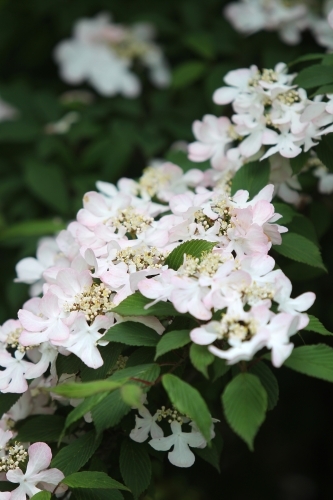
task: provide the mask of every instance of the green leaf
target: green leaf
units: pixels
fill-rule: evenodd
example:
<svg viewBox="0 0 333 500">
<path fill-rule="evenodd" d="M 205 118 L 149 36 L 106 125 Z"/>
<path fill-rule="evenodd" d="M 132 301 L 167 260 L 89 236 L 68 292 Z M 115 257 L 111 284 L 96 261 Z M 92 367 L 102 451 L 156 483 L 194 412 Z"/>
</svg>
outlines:
<svg viewBox="0 0 333 500">
<path fill-rule="evenodd" d="M 62 384 L 58 386 L 45 389 L 49 392 L 55 393 L 65 397 L 71 398 L 75 398 L 79 399 L 85 397 L 91 396 L 97 393 L 104 392 L 110 392 L 115 390 L 121 387 L 125 381 L 120 382 L 116 382 L 109 380 L 100 380 L 95 382 L 79 383 L 68 383 Z"/>
<path fill-rule="evenodd" d="M 318 247 L 314 243 L 303 236 L 298 234 L 292 233 L 287 233 L 282 236 L 282 245 L 274 245 L 274 250 L 284 256 L 296 261 L 307 264 L 311 266 L 326 270 L 323 262 Z"/>
<path fill-rule="evenodd" d="M 155 360 L 162 355 L 172 350 L 180 348 L 188 344 L 191 340 L 189 336 L 189 330 L 179 330 L 173 331 L 164 334 L 159 342 L 156 347 L 156 353 Z"/>
<path fill-rule="evenodd" d="M 81 418 L 104 399 L 109 394 L 105 391 L 104 393 L 96 394 L 87 398 L 82 402 L 68 414 L 65 422 L 64 431 L 71 425 Z"/>
<path fill-rule="evenodd" d="M 252 366 L 249 371 L 253 374 L 257 376 L 265 389 L 267 394 L 267 410 L 272 410 L 276 405 L 278 401 L 279 397 L 279 388 L 278 383 L 276 378 L 270 369 L 264 362 L 258 362 Z"/>
<path fill-rule="evenodd" d="M 97 439 L 95 431 L 90 431 L 77 439 L 70 444 L 62 448 L 53 459 L 50 466 L 52 468 L 59 468 L 64 474 L 66 476 L 78 471 L 82 467 L 83 467 L 95 452 L 101 443 L 101 437 Z"/>
<path fill-rule="evenodd" d="M 50 500 L 51 498 L 51 493 L 47 491 L 41 491 L 31 497 L 31 500 Z"/>
<path fill-rule="evenodd" d="M 324 85 L 320 87 L 312 94 L 311 93 L 311 98 L 314 96 L 318 95 L 322 95 L 329 94 L 333 93 L 333 84 L 329 85 Z"/>
<path fill-rule="evenodd" d="M 288 223 L 289 232 L 298 234 L 313 242 L 317 246 L 319 246 L 319 243 L 316 231 L 314 225 L 310 219 L 300 214 L 295 214 L 295 215 L 291 223 Z"/>
<path fill-rule="evenodd" d="M 125 483 L 131 491 L 136 500 L 142 492 L 149 486 L 151 477 L 151 462 L 145 447 L 141 444 L 135 442 L 128 438 L 123 440 L 121 445 L 119 462 L 121 474 Z"/>
<path fill-rule="evenodd" d="M 74 374 L 75 374 L 80 371 L 85 366 L 81 359 L 73 354 L 68 355 L 70 356 L 66 356 L 59 354 L 56 361 L 56 369 L 58 377 L 59 377 L 64 373 L 69 375 Z"/>
<path fill-rule="evenodd" d="M 274 202 L 273 204 L 275 209 L 275 213 L 282 215 L 282 218 L 278 220 L 280 221 L 278 223 L 284 225 L 282 224 L 287 224 L 291 222 L 296 213 L 294 209 L 288 205 L 284 203 L 279 203 Z"/>
<path fill-rule="evenodd" d="M 123 368 L 125 369 L 118 370 L 107 380 L 113 381 L 124 380 L 128 380 L 132 381 L 135 378 L 149 382 L 154 382 L 159 375 L 160 369 L 159 365 L 152 363 L 148 363 L 150 364 L 139 365 Z"/>
<path fill-rule="evenodd" d="M 162 383 L 173 405 L 182 413 L 186 415 L 194 421 L 202 434 L 209 443 L 210 441 L 210 430 L 212 422 L 212 419 L 207 406 L 204 400 L 198 391 L 193 387 L 172 374 L 165 374 L 162 378 Z"/>
<path fill-rule="evenodd" d="M 77 472 L 67 476 L 62 481 L 63 484 L 65 484 L 71 488 L 80 488 L 103 489 L 113 489 L 124 490 L 129 491 L 129 489 L 121 483 L 113 479 L 103 472 L 89 471 L 84 471 L 82 472 Z"/>
<path fill-rule="evenodd" d="M 284 363 L 284 365 L 301 373 L 324 380 L 331 382 L 333 382 L 333 349 L 325 344 L 319 344 L 317 345 L 303 346 L 295 348 L 292 352 L 290 356 Z"/>
<path fill-rule="evenodd" d="M 184 255 L 190 255 L 196 258 L 201 258 L 204 252 L 210 252 L 216 246 L 216 242 L 209 242 L 205 240 L 191 240 L 183 243 L 179 245 L 170 253 L 164 263 L 169 266 L 169 268 L 176 270 L 183 264 L 184 260 Z"/>
<path fill-rule="evenodd" d="M 0 393 L 0 419 L 3 415 L 3 414 L 8 412 L 11 408 L 18 400 L 22 395 L 23 394 L 5 393 Z"/>
<path fill-rule="evenodd" d="M 238 170 L 232 180 L 231 195 L 233 195 L 240 189 L 249 191 L 250 199 L 257 195 L 259 191 L 267 185 L 269 181 L 270 169 L 270 165 L 268 160 L 258 161 L 251 162 L 244 165 Z"/>
<path fill-rule="evenodd" d="M 105 490 L 101 489 L 77 488 L 72 492 L 71 499 L 76 500 L 124 500 L 123 496 L 119 490 L 111 490 L 109 489 Z"/>
<path fill-rule="evenodd" d="M 190 86 L 193 83 L 203 76 L 206 70 L 206 66 L 203 62 L 199 61 L 188 61 L 179 65 L 173 70 L 172 77 L 172 84 L 173 88 L 178 89 Z"/>
<path fill-rule="evenodd" d="M 310 157 L 310 153 L 308 152 L 303 152 L 294 158 L 290 158 L 290 163 L 293 173 L 293 174 L 297 175 L 305 165 L 308 160 Z"/>
<path fill-rule="evenodd" d="M 220 472 L 220 454 L 214 441 L 213 441 L 211 447 L 205 446 L 207 447 L 201 449 L 199 448 L 194 448 L 193 450 L 195 454 L 210 464 L 217 469 L 218 472 Z"/>
<path fill-rule="evenodd" d="M 28 187 L 39 200 L 52 209 L 58 211 L 63 214 L 67 215 L 69 208 L 70 202 L 65 175 L 58 165 L 47 165 L 29 161 L 25 163 L 25 179 Z"/>
<path fill-rule="evenodd" d="M 65 421 L 64 417 L 57 415 L 39 415 L 30 418 L 24 422 L 22 426 L 21 425 L 18 432 L 17 439 L 21 442 L 34 442 L 38 441 L 49 442 L 57 442 L 61 433 Z"/>
<path fill-rule="evenodd" d="M 231 369 L 231 365 L 227 365 L 225 360 L 220 358 L 216 357 L 213 364 L 214 378 L 213 380 L 214 382 L 223 376 Z"/>
<path fill-rule="evenodd" d="M 301 62 L 305 62 L 315 60 L 321 59 L 326 55 L 324 54 L 308 54 L 301 56 L 287 65 L 290 67 L 297 64 Z"/>
<path fill-rule="evenodd" d="M 102 338 L 103 341 L 107 340 L 111 342 L 119 342 L 127 345 L 134 346 L 156 346 L 160 339 L 160 337 L 155 330 L 149 328 L 140 322 L 126 321 L 117 323 L 112 327 L 108 331 Z"/>
<path fill-rule="evenodd" d="M 249 373 L 239 373 L 226 387 L 222 396 L 222 401 L 226 419 L 232 429 L 248 444 L 249 448 L 253 451 L 253 440 L 265 418 L 267 407 L 267 395 L 265 390 L 258 377 Z"/>
<path fill-rule="evenodd" d="M 213 363 L 215 359 L 214 355 L 208 351 L 207 346 L 198 345 L 193 343 L 190 348 L 190 359 L 194 367 L 204 375 L 208 380 L 208 372 L 207 367 Z"/>
<path fill-rule="evenodd" d="M 316 152 L 318 157 L 321 161 L 329 170 L 329 171 L 333 172 L 333 135 L 332 133 L 322 137 L 321 140 L 315 149 Z"/>
<path fill-rule="evenodd" d="M 56 219 L 52 220 L 31 220 L 11 225 L 10 227 L 2 229 L 0 232 L 0 241 L 2 241 L 14 238 L 25 238 L 31 236 L 43 236 L 56 233 L 66 228 L 66 224 Z"/>
<path fill-rule="evenodd" d="M 322 335 L 328 335 L 332 336 L 333 334 L 332 332 L 328 331 L 320 321 L 319 319 L 312 315 L 308 315 L 309 319 L 309 323 L 308 324 L 304 329 L 310 331 L 318 333 Z"/>
<path fill-rule="evenodd" d="M 184 40 L 184 44 L 195 52 L 200 56 L 210 59 L 213 58 L 216 52 L 216 48 L 211 33 L 205 32 L 194 32 L 196 33 L 191 33 L 185 36 Z"/>
<path fill-rule="evenodd" d="M 141 398 L 142 394 L 142 390 L 138 385 L 132 384 L 126 384 L 121 388 L 120 392 L 122 399 L 128 406 L 133 407 L 139 408 L 142 404 Z"/>
<path fill-rule="evenodd" d="M 160 302 L 152 306 L 146 308 L 146 306 L 152 302 L 152 300 L 145 297 L 138 292 L 131 295 L 125 299 L 118 305 L 116 307 L 112 308 L 112 312 L 118 314 L 122 316 L 159 316 L 157 317 L 166 316 L 183 316 L 183 314 L 176 311 L 171 303 L 167 302 Z"/>
<path fill-rule="evenodd" d="M 100 434 L 106 429 L 113 427 L 118 424 L 125 415 L 131 411 L 131 409 L 123 400 L 119 390 L 110 394 L 109 394 L 97 405 L 91 409 L 94 424 L 96 428 L 97 433 Z"/>
<path fill-rule="evenodd" d="M 99 350 L 103 359 L 103 364 L 100 368 L 96 369 L 90 368 L 83 363 L 81 364 L 83 365 L 80 369 L 80 375 L 83 382 L 103 379 L 107 377 L 107 376 L 115 366 L 123 348 L 122 344 L 111 343 L 106 346 L 100 346 Z"/>
<path fill-rule="evenodd" d="M 330 66 L 316 64 L 302 70 L 299 73 L 294 80 L 293 84 L 297 85 L 305 89 L 309 89 L 320 86 L 328 84 L 333 82 L 333 68 Z"/>
</svg>

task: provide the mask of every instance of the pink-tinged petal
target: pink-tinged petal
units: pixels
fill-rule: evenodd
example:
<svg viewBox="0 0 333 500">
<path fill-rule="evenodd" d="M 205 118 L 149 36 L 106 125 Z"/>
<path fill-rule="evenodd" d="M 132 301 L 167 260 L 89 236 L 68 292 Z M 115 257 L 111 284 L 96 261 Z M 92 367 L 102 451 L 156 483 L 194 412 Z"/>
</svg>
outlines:
<svg viewBox="0 0 333 500">
<path fill-rule="evenodd" d="M 213 95 L 213 99 L 214 103 L 222 105 L 231 103 L 237 96 L 239 92 L 240 91 L 236 88 L 230 87 L 221 87 L 215 91 Z"/>
<path fill-rule="evenodd" d="M 0 500 L 10 500 L 11 496 L 11 492 L 0 492 Z"/>
<path fill-rule="evenodd" d="M 253 210 L 253 223 L 257 224 L 261 226 L 266 222 L 273 216 L 274 212 L 274 206 L 270 203 L 264 200 L 260 200 L 254 205 Z"/>
<path fill-rule="evenodd" d="M 285 360 L 290 356 L 295 344 L 290 343 L 288 344 L 280 344 L 276 343 L 272 348 L 271 353 L 271 359 L 273 366 L 277 367 L 277 368 L 281 367 Z"/>
<path fill-rule="evenodd" d="M 26 471 L 26 476 L 30 477 L 34 474 L 38 473 L 49 466 L 52 459 L 52 453 L 50 447 L 46 444 L 42 442 L 37 442 L 30 446 L 28 450 L 29 460 Z"/>
<path fill-rule="evenodd" d="M 59 305 L 59 298 L 50 292 L 47 292 L 43 297 L 41 301 L 40 306 L 41 313 L 45 315 L 47 317 L 57 317 L 59 314 L 60 310 Z"/>
<path fill-rule="evenodd" d="M 276 144 L 277 143 L 279 139 L 279 135 L 277 132 L 266 128 L 262 136 L 262 143 L 266 145 Z"/>
<path fill-rule="evenodd" d="M 211 344 L 217 339 L 217 335 L 209 332 L 203 328 L 197 328 L 193 330 L 192 330 L 190 334 L 191 340 L 195 343 L 201 345 L 207 345 Z"/>
<path fill-rule="evenodd" d="M 191 161 L 198 162 L 202 162 L 208 160 L 212 155 L 214 151 L 214 150 L 213 146 L 209 144 L 205 144 L 198 142 L 194 142 L 188 145 L 188 156 Z"/>
<path fill-rule="evenodd" d="M 37 316 L 29 311 L 22 309 L 18 311 L 18 317 L 21 322 L 22 326 L 27 330 L 33 332 L 40 332 L 45 329 L 45 319 L 41 318 L 42 317 Z"/>
<path fill-rule="evenodd" d="M 252 65 L 251 69 L 246 68 L 242 68 L 228 72 L 224 78 L 224 81 L 229 85 L 237 87 L 243 87 L 243 88 L 247 86 L 248 82 L 251 77 L 253 70 L 258 69 Z"/>
<path fill-rule="evenodd" d="M 48 470 L 42 471 L 34 475 L 33 479 L 38 483 L 42 482 L 47 483 L 52 485 L 56 485 L 60 483 L 64 478 L 65 477 L 63 473 L 58 469 L 54 468 Z"/>
</svg>

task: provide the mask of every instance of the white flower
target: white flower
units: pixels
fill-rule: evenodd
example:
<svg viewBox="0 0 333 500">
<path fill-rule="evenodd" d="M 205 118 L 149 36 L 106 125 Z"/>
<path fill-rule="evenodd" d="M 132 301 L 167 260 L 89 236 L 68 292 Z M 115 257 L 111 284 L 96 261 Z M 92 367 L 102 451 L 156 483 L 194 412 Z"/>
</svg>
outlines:
<svg viewBox="0 0 333 500">
<path fill-rule="evenodd" d="M 180 423 L 174 420 L 170 425 L 171 427 L 172 435 L 165 437 L 158 438 L 150 440 L 149 443 L 155 450 L 162 451 L 169 450 L 172 446 L 174 450 L 168 453 L 168 460 L 174 465 L 178 467 L 190 467 L 194 464 L 195 456 L 189 447 L 201 447 L 205 440 L 201 433 L 197 432 L 182 432 L 182 427 Z"/>
<path fill-rule="evenodd" d="M 149 433 L 153 439 L 162 438 L 164 434 L 162 429 L 156 422 L 159 415 L 157 411 L 152 417 L 149 411 L 146 407 L 142 405 L 142 407 L 138 409 L 138 413 L 143 418 L 141 418 L 136 415 L 135 419 L 136 423 L 135 427 L 130 434 L 130 438 L 137 442 L 141 443 L 147 440 Z"/>
<path fill-rule="evenodd" d="M 29 460 L 25 473 L 23 473 L 21 469 L 15 469 L 7 472 L 7 480 L 13 483 L 19 483 L 19 487 L 12 491 L 10 499 L 13 500 L 26 500 L 26 495 L 30 498 L 44 489 L 49 491 L 53 491 L 54 487 L 58 485 L 63 478 L 64 480 L 64 475 L 60 470 L 55 468 L 46 470 L 49 466 L 52 458 L 51 448 L 46 444 L 41 442 L 36 442 L 28 448 Z M 42 486 L 42 488 L 38 487 L 37 485 Z"/>
<path fill-rule="evenodd" d="M 60 72 L 63 79 L 67 82 L 75 85 L 87 80 L 101 95 L 111 96 L 120 93 L 127 97 L 135 97 L 140 93 L 141 87 L 139 79 L 130 69 L 135 59 L 148 68 L 151 79 L 156 86 L 162 87 L 168 85 L 170 80 L 170 74 L 160 48 L 152 40 L 154 33 L 149 24 L 136 24 L 132 28 L 113 24 L 107 14 L 101 14 L 92 19 L 82 19 L 76 22 L 74 29 L 74 37 L 70 40 L 63 41 L 56 47 L 54 55 L 60 66 Z"/>
</svg>

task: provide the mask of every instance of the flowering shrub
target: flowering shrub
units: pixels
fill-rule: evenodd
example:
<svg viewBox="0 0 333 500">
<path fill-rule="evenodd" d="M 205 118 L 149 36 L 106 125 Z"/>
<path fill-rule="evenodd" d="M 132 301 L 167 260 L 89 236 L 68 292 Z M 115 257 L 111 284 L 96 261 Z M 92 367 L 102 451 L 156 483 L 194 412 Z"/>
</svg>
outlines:
<svg viewBox="0 0 333 500">
<path fill-rule="evenodd" d="M 331 332 L 321 323 L 321 304 L 326 295 L 316 281 L 331 269 L 327 250 L 322 253 L 318 238 L 329 229 L 332 207 L 327 195 L 333 192 L 332 134 L 333 130 L 333 89 L 332 54 L 301 55 L 289 64 L 275 61 L 271 68 L 258 65 L 218 68 L 218 78 L 211 82 L 212 102 L 203 102 L 208 112 L 192 118 L 194 141 L 189 132 L 173 134 L 178 139 L 160 159 L 151 159 L 139 176 L 126 174 L 115 183 L 100 169 L 95 191 L 85 192 L 74 221 L 64 224 L 60 219 L 33 226 L 32 235 L 49 234 L 38 241 L 36 257 L 26 248 L 16 264 L 15 286 L 28 285 L 30 298 L 25 297 L 17 313 L 0 326 L 0 500 L 71 498 L 75 500 L 161 498 L 161 470 L 218 470 L 227 452 L 221 447 L 228 434 L 236 445 L 242 441 L 252 451 L 268 413 L 278 405 L 280 383 L 282 393 L 295 372 L 333 383 L 333 349 L 330 345 Z M 44 119 L 41 151 L 48 150 L 45 144 L 54 144 L 69 164 L 87 148 L 85 135 L 74 138 L 83 116 L 98 116 L 95 126 L 102 129 L 106 102 L 127 110 L 134 119 L 118 132 L 118 141 L 143 143 L 141 115 L 132 111 L 138 103 L 150 107 L 143 66 L 156 87 L 172 84 L 171 89 L 150 91 L 176 95 L 187 79 L 194 84 L 202 68 L 195 63 L 169 71 L 162 50 L 152 40 L 154 31 L 149 23 L 114 24 L 106 13 L 93 17 L 82 17 L 75 23 L 73 39 L 59 42 L 53 52 L 63 80 L 74 85 L 85 82 L 103 96 L 123 95 L 100 101 L 100 108 L 90 90 L 68 90 L 60 96 L 67 113 Z M 305 5 L 287 6 L 282 2 L 247 2 L 229 3 L 224 12 L 238 30 L 251 34 L 262 29 L 277 30 L 284 41 L 295 45 L 306 28 L 322 22 Z M 42 200 L 53 199 L 52 186 L 62 181 L 57 168 L 46 171 L 28 164 L 25 175 Z M 0 106 L 4 127 L 20 124 L 22 110 L 4 102 Z M 95 142 L 93 131 L 85 162 L 94 164 L 104 139 Z M 38 173 L 51 178 L 44 193 L 38 181 Z M 146 155 L 151 157 L 165 145 L 150 148 L 148 137 Z M 24 236 L 27 226 L 18 226 L 11 234 Z M 60 202 L 62 216 L 71 211 Z M 164 106 L 163 120 L 171 117 Z M 310 378 L 301 382 L 310 388 Z M 202 36 L 199 51 L 206 45 Z"/>
</svg>

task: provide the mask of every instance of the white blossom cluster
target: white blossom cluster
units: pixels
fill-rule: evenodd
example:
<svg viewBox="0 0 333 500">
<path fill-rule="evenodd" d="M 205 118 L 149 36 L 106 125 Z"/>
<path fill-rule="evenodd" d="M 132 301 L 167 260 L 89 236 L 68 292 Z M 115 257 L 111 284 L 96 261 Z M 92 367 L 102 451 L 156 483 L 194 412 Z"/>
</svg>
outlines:
<svg viewBox="0 0 333 500">
<path fill-rule="evenodd" d="M 244 34 L 249 35 L 262 30 L 273 31 L 277 31 L 283 42 L 290 45 L 295 45 L 301 42 L 301 33 L 305 30 L 310 30 L 318 44 L 332 51 L 333 47 L 332 17 L 333 1 L 327 0 L 323 1 L 322 15 L 318 15 L 307 2 L 303 2 L 284 0 L 240 0 L 238 1 L 229 3 L 224 10 L 224 14 L 226 18 L 233 26 L 238 31 Z"/>
<path fill-rule="evenodd" d="M 96 91 L 105 96 L 120 94 L 130 98 L 136 97 L 141 91 L 140 79 L 132 70 L 135 63 L 147 68 L 149 73 L 149 77 L 153 84 L 160 88 L 168 85 L 170 81 L 170 73 L 166 61 L 160 48 L 153 40 L 155 33 L 153 26 L 148 23 L 138 23 L 128 26 L 113 23 L 109 15 L 104 13 L 90 19 L 86 18 L 78 20 L 74 27 L 73 38 L 60 42 L 55 49 L 54 56 L 60 67 L 60 75 L 65 82 L 75 85 L 85 82 L 89 83 Z"/>
<path fill-rule="evenodd" d="M 234 113 L 231 118 L 205 115 L 202 121 L 196 120 L 193 125 L 193 132 L 197 141 L 189 145 L 189 158 L 195 162 L 210 160 L 213 170 L 206 173 L 216 180 L 231 176 L 246 163 L 255 159 L 269 158 L 271 169 L 270 181 L 275 184 L 276 192 L 284 201 L 298 205 L 300 198 L 298 191 L 301 187 L 290 166 L 290 159 L 310 150 L 312 156 L 307 167 L 316 166 L 315 175 L 320 177 L 319 190 L 326 193 L 331 192 L 332 181 L 327 169 L 316 157 L 312 149 L 320 140 L 322 135 L 331 133 L 333 129 L 333 95 L 317 96 L 313 102 L 308 98 L 305 90 L 292 83 L 297 74 L 288 74 L 286 64 L 280 63 L 273 69 L 259 70 L 256 66 L 231 71 L 223 78 L 227 85 L 214 91 L 213 99 L 216 104 L 226 105 L 231 103 Z"/>
<path fill-rule="evenodd" d="M 189 333 L 193 342 L 207 346 L 210 352 L 232 364 L 242 360 L 250 360 L 259 350 L 266 348 L 272 351 L 272 364 L 280 367 L 294 347 L 289 338 L 308 324 L 308 317 L 305 311 L 314 303 L 315 295 L 310 292 L 291 299 L 292 284 L 282 271 L 274 268 L 275 262 L 268 254 L 272 244 L 281 244 L 281 234 L 287 229 L 275 223 L 280 218 L 272 206 L 273 185 L 268 185 L 249 202 L 247 191 L 241 190 L 231 197 L 229 183 L 199 170 L 193 169 L 184 174 L 179 167 L 170 162 L 146 168 L 139 181 L 123 178 L 115 185 L 103 182 L 97 182 L 99 192 L 89 192 L 84 196 L 82 208 L 73 222 L 55 238 L 42 238 L 37 251 L 37 258 L 25 258 L 17 264 L 18 281 L 30 284 L 33 297 L 24 304 L 16 319 L 6 321 L 0 329 L 0 392 L 24 393 L 14 407 L 1 420 L 1 429 L 8 431 L 12 423 L 30 414 L 54 412 L 54 402 L 40 394 L 40 386 L 53 386 L 62 381 L 57 379 L 55 364 L 58 354 L 67 355 L 74 353 L 89 367 L 95 369 L 104 364 L 100 351 L 108 342 L 103 340 L 104 333 L 121 321 L 140 321 L 162 335 L 166 327 L 154 316 L 137 316 L 123 317 L 113 312 L 113 308 L 133 293 L 140 292 L 152 302 L 170 301 L 178 312 L 191 314 L 199 325 Z M 134 440 L 146 439 L 151 432 L 150 445 L 159 450 L 173 448 L 168 457 L 176 466 L 189 467 L 195 458 L 189 447 L 204 447 L 207 443 L 192 421 L 171 418 L 171 436 L 165 438 L 156 426 L 147 431 L 161 414 L 151 415 L 143 405 L 139 410 L 141 417 L 131 435 Z M 185 254 L 183 263 L 177 271 L 167 266 L 166 257 L 182 242 L 191 242 L 202 239 L 211 245 L 198 259 Z M 74 374 L 66 374 L 67 379 L 76 379 Z M 183 429 L 182 425 L 188 425 L 189 432 Z M 87 413 L 86 420 L 92 421 Z"/>
</svg>

